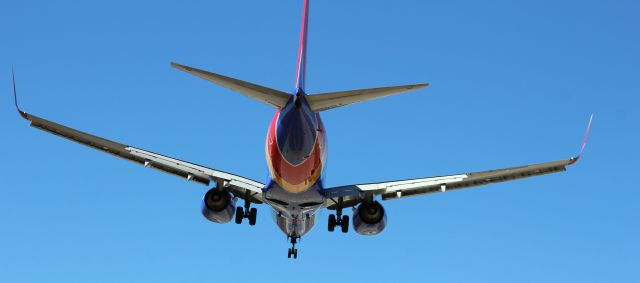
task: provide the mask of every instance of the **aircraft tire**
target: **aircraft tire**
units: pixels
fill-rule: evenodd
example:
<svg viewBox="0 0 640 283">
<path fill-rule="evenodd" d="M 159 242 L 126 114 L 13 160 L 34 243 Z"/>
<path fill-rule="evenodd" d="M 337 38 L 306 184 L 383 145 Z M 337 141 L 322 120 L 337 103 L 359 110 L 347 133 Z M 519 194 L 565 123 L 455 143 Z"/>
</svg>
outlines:
<svg viewBox="0 0 640 283">
<path fill-rule="evenodd" d="M 342 233 L 347 233 L 349 229 L 349 216 L 345 215 L 342 218 L 341 225 L 341 229 Z"/>
<path fill-rule="evenodd" d="M 329 232 L 333 232 L 335 228 L 336 224 L 336 216 L 334 214 L 330 214 L 332 215 L 329 215 L 328 224 L 328 230 Z"/>
<path fill-rule="evenodd" d="M 257 216 L 257 210 L 256 208 L 252 208 L 250 209 L 249 220 L 249 224 L 252 226 L 256 224 Z"/>
<path fill-rule="evenodd" d="M 242 207 L 238 207 L 236 208 L 235 223 L 237 224 L 241 224 L 244 216 L 244 209 Z"/>
</svg>

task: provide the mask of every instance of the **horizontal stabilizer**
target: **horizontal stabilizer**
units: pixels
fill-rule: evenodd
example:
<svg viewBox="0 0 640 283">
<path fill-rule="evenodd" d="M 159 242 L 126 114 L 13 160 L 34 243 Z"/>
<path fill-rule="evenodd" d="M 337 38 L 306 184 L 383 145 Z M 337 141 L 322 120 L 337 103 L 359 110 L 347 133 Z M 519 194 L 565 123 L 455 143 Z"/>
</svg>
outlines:
<svg viewBox="0 0 640 283">
<path fill-rule="evenodd" d="M 417 84 L 413 85 L 409 85 L 388 87 L 356 90 L 310 95 L 306 96 L 306 98 L 310 105 L 313 111 L 318 112 L 355 103 L 392 95 L 408 91 L 415 90 L 427 87 L 429 84 Z"/>
<path fill-rule="evenodd" d="M 176 68 L 209 81 L 236 92 L 265 103 L 280 108 L 284 106 L 291 96 L 290 94 L 262 86 L 217 74 L 171 62 L 171 65 Z"/>
</svg>

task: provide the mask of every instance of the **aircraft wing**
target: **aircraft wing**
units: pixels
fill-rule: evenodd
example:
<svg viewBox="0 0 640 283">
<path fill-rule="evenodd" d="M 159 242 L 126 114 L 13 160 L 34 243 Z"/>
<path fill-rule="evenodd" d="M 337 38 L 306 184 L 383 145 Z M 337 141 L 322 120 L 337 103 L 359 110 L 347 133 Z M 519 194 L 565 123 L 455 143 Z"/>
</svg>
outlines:
<svg viewBox="0 0 640 283">
<path fill-rule="evenodd" d="M 78 143 L 110 154 L 139 164 L 148 168 L 152 168 L 195 182 L 208 186 L 213 181 L 220 183 L 237 197 L 244 198 L 248 195 L 250 201 L 257 203 L 262 203 L 262 192 L 263 184 L 243 177 L 198 165 L 148 151 L 115 142 L 67 127 L 31 114 L 21 112 L 22 116 L 31 122 L 31 126 Z"/>
<path fill-rule="evenodd" d="M 567 166 L 576 162 L 577 158 L 569 159 L 531 165 L 479 172 L 433 177 L 377 183 L 361 184 L 344 186 L 328 189 L 326 195 L 327 199 L 325 203 L 326 207 L 332 209 L 338 202 L 338 197 L 343 197 L 343 206 L 347 207 L 356 205 L 365 199 L 367 194 L 380 195 L 383 200 L 398 199 L 402 198 L 469 188 L 489 184 L 520 179 L 553 173 L 565 171 Z"/>
<path fill-rule="evenodd" d="M 237 197 L 245 199 L 255 203 L 263 203 L 262 192 L 263 184 L 243 177 L 191 163 L 112 141 L 67 127 L 62 125 L 19 110 L 16 97 L 16 106 L 21 116 L 31 122 L 31 126 L 78 143 L 110 154 L 139 164 L 148 168 L 152 168 L 195 182 L 209 186 L 212 180 L 218 185 L 222 185 Z M 14 82 L 14 98 L 15 96 L 15 80 Z"/>
<path fill-rule="evenodd" d="M 365 200 L 375 196 L 381 196 L 382 200 L 398 199 L 434 193 L 441 193 L 452 190 L 456 190 L 531 177 L 566 171 L 566 167 L 576 163 L 580 157 L 584 149 L 590 128 L 593 116 L 592 114 L 579 155 L 575 157 L 568 159 L 536 164 L 502 169 L 433 177 L 386 182 L 351 185 L 344 186 L 327 189 L 325 192 L 326 201 L 324 206 L 330 209 L 335 209 L 339 202 L 342 201 L 342 208 L 354 206 Z"/>
</svg>

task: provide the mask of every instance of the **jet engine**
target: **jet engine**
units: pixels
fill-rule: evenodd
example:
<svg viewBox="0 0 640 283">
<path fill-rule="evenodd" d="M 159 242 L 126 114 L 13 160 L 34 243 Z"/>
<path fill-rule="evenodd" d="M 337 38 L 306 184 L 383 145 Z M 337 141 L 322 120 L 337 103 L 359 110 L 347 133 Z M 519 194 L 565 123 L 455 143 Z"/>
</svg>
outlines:
<svg viewBox="0 0 640 283">
<path fill-rule="evenodd" d="M 234 200 L 232 196 L 229 192 L 223 190 L 215 189 L 210 189 L 205 195 L 202 202 L 201 210 L 204 217 L 213 222 L 221 224 L 227 223 L 233 218 L 235 210 L 236 205 Z"/>
<path fill-rule="evenodd" d="M 363 203 L 358 206 L 355 210 L 353 216 L 353 225 L 355 230 L 358 234 L 371 236 L 376 235 L 383 231 L 386 225 L 386 215 L 383 206 L 379 202 L 375 201 L 371 203 Z"/>
</svg>

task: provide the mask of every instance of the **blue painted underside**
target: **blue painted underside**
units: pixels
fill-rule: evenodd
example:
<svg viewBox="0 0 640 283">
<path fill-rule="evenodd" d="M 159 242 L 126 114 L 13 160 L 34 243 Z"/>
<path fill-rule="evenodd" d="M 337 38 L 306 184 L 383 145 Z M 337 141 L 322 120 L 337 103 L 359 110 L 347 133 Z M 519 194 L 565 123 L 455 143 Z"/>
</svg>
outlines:
<svg viewBox="0 0 640 283">
<path fill-rule="evenodd" d="M 290 164 L 295 165 L 301 164 L 310 155 L 314 148 L 317 137 L 317 131 L 318 124 L 315 113 L 311 110 L 303 95 L 300 96 L 300 105 L 296 106 L 293 97 L 280 111 L 276 130 L 277 142 L 279 149 L 283 156 Z"/>
</svg>

